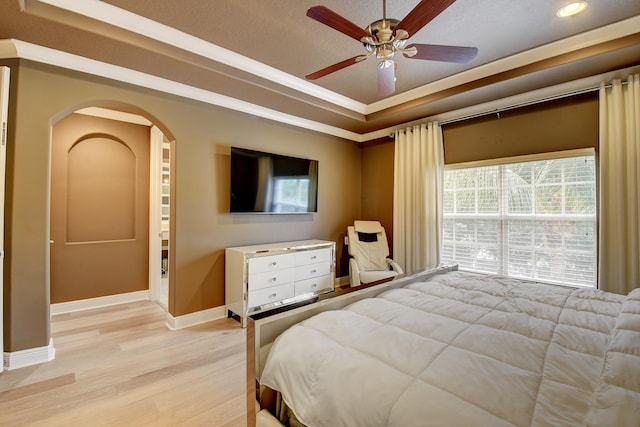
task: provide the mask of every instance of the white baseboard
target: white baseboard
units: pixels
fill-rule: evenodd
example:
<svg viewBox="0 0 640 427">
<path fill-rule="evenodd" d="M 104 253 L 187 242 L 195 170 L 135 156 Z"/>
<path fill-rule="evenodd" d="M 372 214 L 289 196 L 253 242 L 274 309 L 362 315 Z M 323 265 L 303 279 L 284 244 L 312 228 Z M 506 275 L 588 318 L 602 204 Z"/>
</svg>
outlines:
<svg viewBox="0 0 640 427">
<path fill-rule="evenodd" d="M 99 308 L 114 305 L 144 300 L 149 300 L 149 291 L 147 290 L 133 292 L 86 299 L 74 301 L 52 304 L 50 306 L 50 315 L 61 314 Z"/>
<path fill-rule="evenodd" d="M 12 352 L 4 352 L 3 359 L 3 365 L 5 370 L 11 370 L 25 367 L 51 361 L 55 358 L 55 349 L 53 346 L 53 339 L 50 339 L 48 346 L 23 350 Z"/>
<path fill-rule="evenodd" d="M 221 306 L 176 317 L 174 317 L 169 313 L 167 313 L 167 319 L 166 326 L 171 330 L 176 330 L 185 328 L 212 321 L 221 319 L 227 317 L 227 311 L 225 306 Z"/>
</svg>

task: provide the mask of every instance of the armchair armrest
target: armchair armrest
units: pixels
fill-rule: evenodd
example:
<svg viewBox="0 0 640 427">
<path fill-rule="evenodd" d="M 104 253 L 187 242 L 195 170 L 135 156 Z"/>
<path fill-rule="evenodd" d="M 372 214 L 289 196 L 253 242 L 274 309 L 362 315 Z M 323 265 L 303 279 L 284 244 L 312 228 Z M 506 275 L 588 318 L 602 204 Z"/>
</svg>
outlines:
<svg viewBox="0 0 640 427">
<path fill-rule="evenodd" d="M 387 258 L 387 263 L 393 271 L 397 272 L 398 274 L 402 274 L 404 273 L 403 270 L 399 264 L 395 261 L 389 258 Z"/>
<path fill-rule="evenodd" d="M 352 287 L 356 287 L 360 285 L 361 285 L 359 268 L 355 259 L 354 258 L 350 258 L 349 262 L 350 282 L 350 286 Z"/>
</svg>

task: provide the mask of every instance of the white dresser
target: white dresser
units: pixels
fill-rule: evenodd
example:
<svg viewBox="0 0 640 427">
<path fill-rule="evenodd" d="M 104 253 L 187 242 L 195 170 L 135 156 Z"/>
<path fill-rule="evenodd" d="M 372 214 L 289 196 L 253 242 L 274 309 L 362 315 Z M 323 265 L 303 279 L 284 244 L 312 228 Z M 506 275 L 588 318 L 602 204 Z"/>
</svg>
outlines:
<svg viewBox="0 0 640 427">
<path fill-rule="evenodd" d="M 310 299 L 319 294 L 334 290 L 335 268 L 335 242 L 320 240 L 305 240 L 238 247 L 226 248 L 225 259 L 225 303 L 228 310 L 241 318 L 242 327 L 246 326 L 246 318 L 250 315 Z"/>
</svg>

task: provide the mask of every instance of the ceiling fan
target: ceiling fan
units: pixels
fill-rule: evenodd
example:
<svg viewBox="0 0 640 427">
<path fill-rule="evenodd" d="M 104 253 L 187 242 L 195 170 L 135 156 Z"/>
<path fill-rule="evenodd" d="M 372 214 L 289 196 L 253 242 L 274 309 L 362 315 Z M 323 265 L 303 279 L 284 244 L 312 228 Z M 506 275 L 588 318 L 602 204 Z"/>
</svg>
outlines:
<svg viewBox="0 0 640 427">
<path fill-rule="evenodd" d="M 423 44 L 414 43 L 405 47 L 407 40 L 457 0 L 421 0 L 407 16 L 400 21 L 396 19 L 386 19 L 386 0 L 383 0 L 383 18 L 370 24 L 363 29 L 324 6 L 316 6 L 309 9 L 306 14 L 309 17 L 363 43 L 367 53 L 350 58 L 305 76 L 308 80 L 314 80 L 375 56 L 379 60 L 378 67 L 378 95 L 385 96 L 395 92 L 395 71 L 396 65 L 393 59 L 395 53 L 399 52 L 408 58 L 459 63 L 467 63 L 477 56 L 477 48 L 469 47 Z"/>
</svg>

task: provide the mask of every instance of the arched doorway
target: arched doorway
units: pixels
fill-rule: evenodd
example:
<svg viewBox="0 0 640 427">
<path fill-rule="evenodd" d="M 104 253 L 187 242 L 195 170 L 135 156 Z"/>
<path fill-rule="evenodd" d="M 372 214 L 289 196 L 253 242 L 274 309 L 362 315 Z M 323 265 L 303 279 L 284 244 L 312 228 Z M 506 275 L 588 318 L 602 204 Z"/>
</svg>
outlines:
<svg viewBox="0 0 640 427">
<path fill-rule="evenodd" d="M 117 105 L 115 109 L 101 102 L 99 107 L 84 107 L 60 116 L 52 126 L 50 225 L 51 229 L 50 273 L 52 314 L 142 299 L 151 299 L 159 302 L 167 311 L 169 307 L 169 253 L 168 248 L 170 224 L 169 212 L 170 194 L 170 157 L 166 154 L 172 142 L 148 115 L 130 106 Z"/>
</svg>

